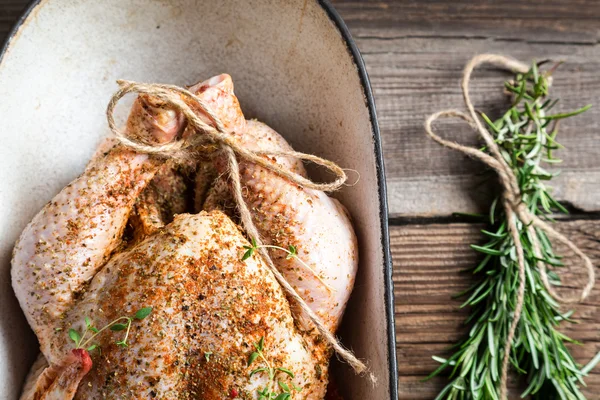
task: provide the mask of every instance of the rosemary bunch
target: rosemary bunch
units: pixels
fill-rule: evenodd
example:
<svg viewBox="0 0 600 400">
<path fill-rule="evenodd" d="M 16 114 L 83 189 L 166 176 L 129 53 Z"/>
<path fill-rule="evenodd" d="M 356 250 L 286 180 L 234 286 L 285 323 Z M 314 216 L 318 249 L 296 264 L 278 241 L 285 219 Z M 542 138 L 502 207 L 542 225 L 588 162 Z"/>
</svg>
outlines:
<svg viewBox="0 0 600 400">
<path fill-rule="evenodd" d="M 489 228 L 481 231 L 489 241 L 483 245 L 471 245 L 473 249 L 483 254 L 483 260 L 471 270 L 480 278 L 479 282 L 460 295 L 468 296 L 462 307 L 471 306 L 471 313 L 465 323 L 472 325 L 468 336 L 454 347 L 455 351 L 448 359 L 433 357 L 442 364 L 427 379 L 437 375 L 451 367 L 450 382 L 435 399 L 500 399 L 499 387 L 503 350 L 514 313 L 519 283 L 519 269 L 514 241 L 507 231 L 506 218 L 501 199 L 496 197 L 489 212 Z M 514 95 L 513 106 L 496 122 L 481 114 L 501 151 L 502 155 L 517 177 L 523 201 L 530 211 L 541 218 L 550 219 L 554 212 L 568 212 L 551 194 L 551 190 L 545 183 L 557 175 L 545 169 L 546 164 L 560 163 L 553 152 L 561 147 L 556 140 L 558 120 L 583 113 L 590 105 L 569 113 L 553 114 L 549 113 L 558 100 L 548 99 L 549 77 L 554 68 L 545 73 L 540 72 L 534 63 L 528 73 L 516 75 L 515 81 L 505 83 L 506 89 Z M 576 342 L 557 330 L 560 321 L 570 321 L 571 312 L 562 313 L 559 305 L 545 289 L 533 250 L 533 241 L 522 222 L 516 221 L 525 255 L 526 285 L 522 314 L 517 327 L 510 356 L 510 364 L 518 374 L 525 376 L 527 387 L 521 397 L 530 395 L 536 399 L 585 399 L 578 386 L 584 384 L 583 378 L 598 361 L 598 356 L 584 368 L 579 367 L 565 346 L 566 342 Z M 535 233 L 541 245 L 542 262 L 551 267 L 561 267 L 561 257 L 554 252 L 552 245 L 543 231 L 536 229 Z M 552 285 L 560 285 L 560 279 L 554 271 L 548 271 L 548 279 Z"/>
</svg>

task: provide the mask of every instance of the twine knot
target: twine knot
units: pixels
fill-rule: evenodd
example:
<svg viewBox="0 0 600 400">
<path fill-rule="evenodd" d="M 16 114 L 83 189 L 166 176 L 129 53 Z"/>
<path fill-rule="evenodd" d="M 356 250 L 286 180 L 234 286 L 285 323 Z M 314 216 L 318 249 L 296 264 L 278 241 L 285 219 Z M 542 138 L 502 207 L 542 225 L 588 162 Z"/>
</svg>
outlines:
<svg viewBox="0 0 600 400">
<path fill-rule="evenodd" d="M 106 112 L 109 127 L 117 139 L 124 145 L 136 151 L 169 158 L 184 156 L 191 151 L 202 152 L 213 152 L 203 145 L 209 143 L 221 148 L 226 156 L 232 194 L 239 212 L 242 224 L 248 236 L 256 241 L 259 252 L 285 293 L 296 303 L 312 322 L 319 333 L 342 360 L 348 363 L 358 375 L 369 372 L 367 366 L 350 351 L 343 346 L 329 330 L 320 318 L 306 303 L 275 266 L 268 252 L 264 247 L 257 229 L 253 222 L 251 213 L 243 197 L 239 170 L 238 157 L 248 162 L 254 163 L 275 173 L 304 188 L 330 192 L 338 189 L 348 180 L 345 171 L 333 162 L 314 155 L 289 150 L 252 151 L 239 144 L 235 137 L 226 131 L 222 122 L 219 118 L 203 100 L 190 91 L 174 85 L 139 83 L 130 81 L 118 80 L 119 89 L 110 99 Z M 151 95 L 165 104 L 180 112 L 195 131 L 194 135 L 165 144 L 150 145 L 130 138 L 127 133 L 118 129 L 114 119 L 114 110 L 120 99 L 129 93 L 135 93 Z M 300 175 L 269 161 L 265 156 L 286 156 L 312 162 L 329 170 L 336 177 L 332 182 L 316 183 Z M 199 117 L 190 104 L 207 116 L 211 123 L 207 123 Z M 374 386 L 377 380 L 372 373 L 367 373 L 370 380 Z"/>
<path fill-rule="evenodd" d="M 537 264 L 544 287 L 553 298 L 562 303 L 582 302 L 590 293 L 595 283 L 594 269 L 590 259 L 572 242 L 530 211 L 523 201 L 517 178 L 512 169 L 501 154 L 500 149 L 491 134 L 483 125 L 476 112 L 469 95 L 469 84 L 473 70 L 481 64 L 488 63 L 513 72 L 525 73 L 529 70 L 528 66 L 518 61 L 504 56 L 491 54 L 481 54 L 471 59 L 464 69 L 461 84 L 464 102 L 469 112 L 468 115 L 458 110 L 447 110 L 438 112 L 428 117 L 425 122 L 425 131 L 433 140 L 446 147 L 460 151 L 481 161 L 496 171 L 503 189 L 502 200 L 509 231 L 515 245 L 519 270 L 519 286 L 517 294 L 517 300 L 504 351 L 500 387 L 500 398 L 504 400 L 507 395 L 507 379 L 509 358 L 516 329 L 521 316 L 525 289 L 525 269 L 524 252 L 517 224 L 518 220 L 525 226 L 528 234 L 532 241 L 533 253 L 537 260 Z M 567 298 L 557 293 L 548 280 L 546 265 L 541 254 L 540 245 L 536 229 L 561 242 L 571 249 L 581 259 L 588 276 L 588 281 L 579 296 Z M 481 150 L 444 139 L 432 131 L 432 122 L 443 117 L 452 117 L 462 119 L 474 130 L 479 134 L 486 144 L 489 154 Z"/>
</svg>

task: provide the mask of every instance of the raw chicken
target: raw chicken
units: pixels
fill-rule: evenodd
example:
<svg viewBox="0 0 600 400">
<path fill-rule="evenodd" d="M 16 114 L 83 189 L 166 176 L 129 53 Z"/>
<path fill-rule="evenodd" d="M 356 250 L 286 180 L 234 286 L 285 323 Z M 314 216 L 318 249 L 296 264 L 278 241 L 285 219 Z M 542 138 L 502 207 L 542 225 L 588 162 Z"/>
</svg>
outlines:
<svg viewBox="0 0 600 400">
<path fill-rule="evenodd" d="M 192 173 L 194 165 L 167 160 L 159 169 L 150 183 L 138 198 L 129 222 L 132 228 L 132 240 L 129 245 L 138 243 L 149 235 L 172 221 L 175 215 L 186 212 L 189 208 L 187 199 L 191 197 L 188 193 L 188 176 Z"/>
<path fill-rule="evenodd" d="M 278 249 L 271 249 L 270 253 L 275 265 L 301 296 L 333 332 L 337 329 L 353 286 L 358 264 L 358 243 L 347 211 L 341 203 L 320 191 L 303 188 L 264 168 L 240 159 L 240 171 L 244 197 L 253 215 L 253 220 L 265 242 L 269 245 L 288 249 L 290 245 L 296 247 L 298 258 L 289 258 L 287 253 Z M 247 148 L 256 151 L 289 151 L 293 150 L 284 138 L 265 124 L 255 120 L 246 120 L 235 95 L 231 77 L 225 73 L 190 87 L 190 91 L 200 96 L 215 113 L 221 117 L 225 130 Z M 235 218 L 236 207 L 231 198 L 227 180 L 227 167 L 218 152 L 213 155 L 213 165 L 203 160 L 199 165 L 196 183 L 196 209 L 220 210 Z M 290 156 L 263 156 L 270 162 L 305 177 L 306 172 L 301 161 Z M 313 327 L 299 311 L 295 312 L 305 329 Z"/>
<path fill-rule="evenodd" d="M 58 322 L 73 305 L 90 280 L 108 260 L 112 252 L 119 244 L 127 219 L 136 199 L 160 166 L 160 162 L 118 146 L 99 158 L 78 178 L 66 187 L 38 213 L 24 231 L 14 248 L 12 264 L 12 281 L 15 292 L 30 325 L 39 339 L 43 353 L 48 356 L 49 339 Z"/>
<path fill-rule="evenodd" d="M 341 203 L 320 191 L 303 188 L 269 170 L 240 159 L 240 171 L 244 197 L 252 213 L 254 222 L 266 244 L 288 249 L 290 245 L 297 249 L 298 258 L 290 258 L 286 252 L 278 249 L 271 249 L 270 254 L 276 266 L 298 293 L 326 324 L 333 333 L 337 329 L 353 286 L 358 264 L 358 249 L 357 240 L 347 211 Z M 211 89 L 216 103 L 225 104 L 231 107 L 238 106 L 237 112 L 232 110 L 229 114 L 235 116 L 238 122 L 231 132 L 241 145 L 256 151 L 288 151 L 292 149 L 282 136 L 263 123 L 253 120 L 242 122 L 243 115 L 233 91 L 233 85 L 228 75 L 221 75 L 220 82 Z M 204 205 L 205 209 L 235 210 L 226 187 L 227 167 L 222 158 L 217 158 L 215 164 L 220 177 L 213 186 Z M 300 160 L 287 156 L 263 156 L 270 162 L 305 177 L 306 173 Z M 303 320 L 303 327 L 312 328 L 311 324 Z M 297 259 L 303 260 L 310 270 Z"/>
<path fill-rule="evenodd" d="M 123 334 L 108 332 L 93 342 L 101 346 L 102 352 L 90 351 L 94 367 L 81 381 L 75 399 L 107 398 L 222 399 L 236 392 L 239 398 L 254 399 L 258 389 L 278 385 L 270 380 L 268 373 L 260 373 L 250 376 L 250 371 L 267 365 L 260 359 L 248 367 L 248 358 L 255 350 L 254 345 L 264 338 L 264 353 L 271 366 L 285 368 L 293 373 L 294 379 L 283 372 L 277 372 L 277 379 L 291 386 L 302 387 L 301 398 L 320 399 L 325 395 L 328 355 L 323 345 L 304 337 L 296 328 L 286 299 L 275 279 L 258 256 L 241 262 L 240 252 L 248 243 L 233 223 L 223 213 L 203 213 L 178 215 L 171 224 L 134 247 L 116 256 L 95 276 L 84 295 L 59 323 L 50 338 L 49 360 L 59 360 L 72 349 L 72 344 L 65 332 L 70 328 L 84 332 L 86 315 L 96 327 L 101 327 L 121 316 L 133 315 L 142 307 L 153 307 L 152 314 L 143 320 L 134 322 L 126 349 L 113 345 Z"/>
<path fill-rule="evenodd" d="M 64 189 L 29 223 L 15 247 L 12 265 L 13 288 L 30 324 L 39 339 L 43 356 L 36 362 L 26 384 L 22 399 L 153 398 L 258 399 L 258 390 L 280 391 L 289 386 L 292 399 L 323 399 L 327 385 L 329 351 L 315 332 L 305 332 L 294 322 L 288 301 L 259 255 L 240 261 L 244 246 L 250 245 L 230 219 L 219 211 L 177 215 L 169 225 L 164 205 L 153 205 L 157 222 L 127 247 L 122 245 L 122 235 L 137 200 L 138 216 L 143 206 L 158 200 L 145 189 L 165 163 L 117 145 L 97 153 L 83 174 Z M 256 223 L 269 243 L 285 246 L 297 245 L 299 255 L 317 275 L 275 251 L 275 262 L 312 308 L 335 330 L 352 287 L 356 266 L 356 240 L 344 208 L 321 192 L 304 190 L 255 165 L 241 164 L 241 171 Z M 227 74 L 208 80 L 194 89 L 215 110 L 228 130 L 243 142 L 252 142 L 253 132 L 273 137 L 277 148 L 289 148 L 286 142 L 264 125 L 244 119 Z M 190 133 L 180 115 L 150 97 L 141 95 L 133 106 L 127 129 L 146 142 L 165 143 Z M 133 321 L 126 349 L 114 345 L 121 332 L 104 331 L 83 347 L 97 344 L 103 350 L 77 348 L 67 333 L 71 329 L 92 336 L 88 323 L 99 329 L 119 317 L 132 316 L 142 307 L 153 307 L 150 317 Z M 300 161 L 278 157 L 272 159 L 301 174 L 305 173 Z M 260 343 L 264 343 L 263 355 L 248 366 L 249 358 Z M 223 164 L 215 157 L 216 172 L 222 174 Z"/>
</svg>

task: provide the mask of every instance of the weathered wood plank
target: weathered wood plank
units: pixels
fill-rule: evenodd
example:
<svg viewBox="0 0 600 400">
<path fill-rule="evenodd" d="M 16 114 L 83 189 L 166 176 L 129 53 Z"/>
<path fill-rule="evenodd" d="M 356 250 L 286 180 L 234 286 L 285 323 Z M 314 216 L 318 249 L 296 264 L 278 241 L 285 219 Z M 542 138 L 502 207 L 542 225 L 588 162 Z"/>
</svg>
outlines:
<svg viewBox="0 0 600 400">
<path fill-rule="evenodd" d="M 486 52 L 507 54 L 525 61 L 546 58 L 568 61 L 559 70 L 551 93 L 562 99 L 561 110 L 572 109 L 590 103 L 596 103 L 600 93 L 600 48 L 597 44 L 600 31 L 600 7 L 594 1 L 529 1 L 473 2 L 465 0 L 417 2 L 399 1 L 378 2 L 336 1 L 335 5 L 349 26 L 363 54 L 374 89 L 383 139 L 391 215 L 447 215 L 453 212 L 482 210 L 489 201 L 491 188 L 481 184 L 480 165 L 455 152 L 444 149 L 426 137 L 422 128 L 426 116 L 441 109 L 463 107 L 458 83 L 464 65 L 474 54 Z M 600 192 L 594 189 L 600 179 L 600 146 L 596 146 L 600 107 L 595 107 L 587 113 L 562 125 L 560 137 L 567 150 L 562 152 L 565 162 L 561 166 L 564 174 L 556 180 L 556 196 L 586 210 L 598 210 L 600 206 Z M 497 112 L 508 104 L 502 90 L 502 83 L 510 75 L 486 69 L 475 74 L 471 95 L 477 107 L 487 112 Z M 473 134 L 455 124 L 444 124 L 442 132 L 464 142 L 474 143 Z"/>
<path fill-rule="evenodd" d="M 468 245 L 482 240 L 479 230 L 483 225 L 463 223 L 391 226 L 391 247 L 394 264 L 394 288 L 396 304 L 396 332 L 400 382 L 400 399 L 433 399 L 446 380 L 440 378 L 422 384 L 420 380 L 439 365 L 431 359 L 432 355 L 447 355 L 446 349 L 467 332 L 463 322 L 469 310 L 459 310 L 461 299 L 452 299 L 453 295 L 468 287 L 473 281 L 471 276 L 461 271 L 474 265 L 479 257 Z M 586 343 L 582 346 L 571 346 L 574 355 L 580 363 L 585 363 L 600 350 L 600 286 L 597 285 L 591 296 L 582 304 L 575 306 L 576 312 L 575 316 L 582 324 L 564 324 L 564 332 Z M 592 257 L 597 266 L 600 262 L 600 220 L 579 220 L 559 223 L 558 228 Z M 586 392 L 591 400 L 600 394 L 600 369 L 596 368 L 587 380 L 588 386 Z M 566 287 L 578 287 L 584 277 L 576 268 L 568 267 L 562 275 Z M 563 246 L 557 246 L 558 252 L 567 255 Z"/>
<path fill-rule="evenodd" d="M 566 1 L 562 0 L 535 0 L 524 2 L 518 0 L 488 1 L 473 2 L 468 0 L 390 1 L 373 0 L 365 1 L 334 0 L 333 3 L 356 34 L 362 34 L 372 32 L 383 33 L 388 37 L 399 33 L 404 36 L 417 37 L 422 36 L 429 37 L 433 36 L 450 37 L 454 36 L 477 37 L 492 36 L 498 39 L 510 41 L 523 40 L 569 43 L 595 43 L 598 36 L 590 36 L 590 30 L 598 32 L 597 21 L 600 11 L 596 2 L 585 0 Z"/>
</svg>

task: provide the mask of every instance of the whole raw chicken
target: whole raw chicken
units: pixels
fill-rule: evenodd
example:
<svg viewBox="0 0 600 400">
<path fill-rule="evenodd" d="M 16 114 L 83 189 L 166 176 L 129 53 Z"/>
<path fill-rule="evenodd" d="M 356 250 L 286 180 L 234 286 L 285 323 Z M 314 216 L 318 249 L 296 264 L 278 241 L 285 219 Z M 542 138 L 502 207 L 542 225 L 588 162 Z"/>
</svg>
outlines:
<svg viewBox="0 0 600 400">
<path fill-rule="evenodd" d="M 330 351 L 303 316 L 293 310 L 275 278 L 258 254 L 241 261 L 245 246 L 251 245 L 226 212 L 229 201 L 222 157 L 218 153 L 198 161 L 196 165 L 180 165 L 132 151 L 118 144 L 107 143 L 97 152 L 83 174 L 67 186 L 34 217 L 15 246 L 12 263 L 12 285 L 28 321 L 39 340 L 41 353 L 25 384 L 22 399 L 268 399 L 289 392 L 289 399 L 323 399 L 327 388 Z M 240 163 L 244 194 L 265 243 L 284 248 L 294 245 L 304 264 L 277 249 L 271 249 L 275 264 L 311 308 L 319 314 L 333 332 L 338 325 L 353 284 L 357 266 L 357 242 L 345 208 L 321 192 L 304 189 L 254 164 Z M 290 149 L 286 141 L 263 123 L 244 120 L 229 75 L 220 75 L 190 88 L 215 110 L 231 135 L 252 149 Z M 128 133 L 149 142 L 167 143 L 192 133 L 180 115 L 149 96 L 138 97 L 127 122 Z M 186 187 L 185 171 L 197 167 L 195 191 L 197 214 L 183 213 L 189 208 L 183 198 Z M 279 156 L 271 161 L 301 174 L 306 174 L 300 161 Z"/>
</svg>

